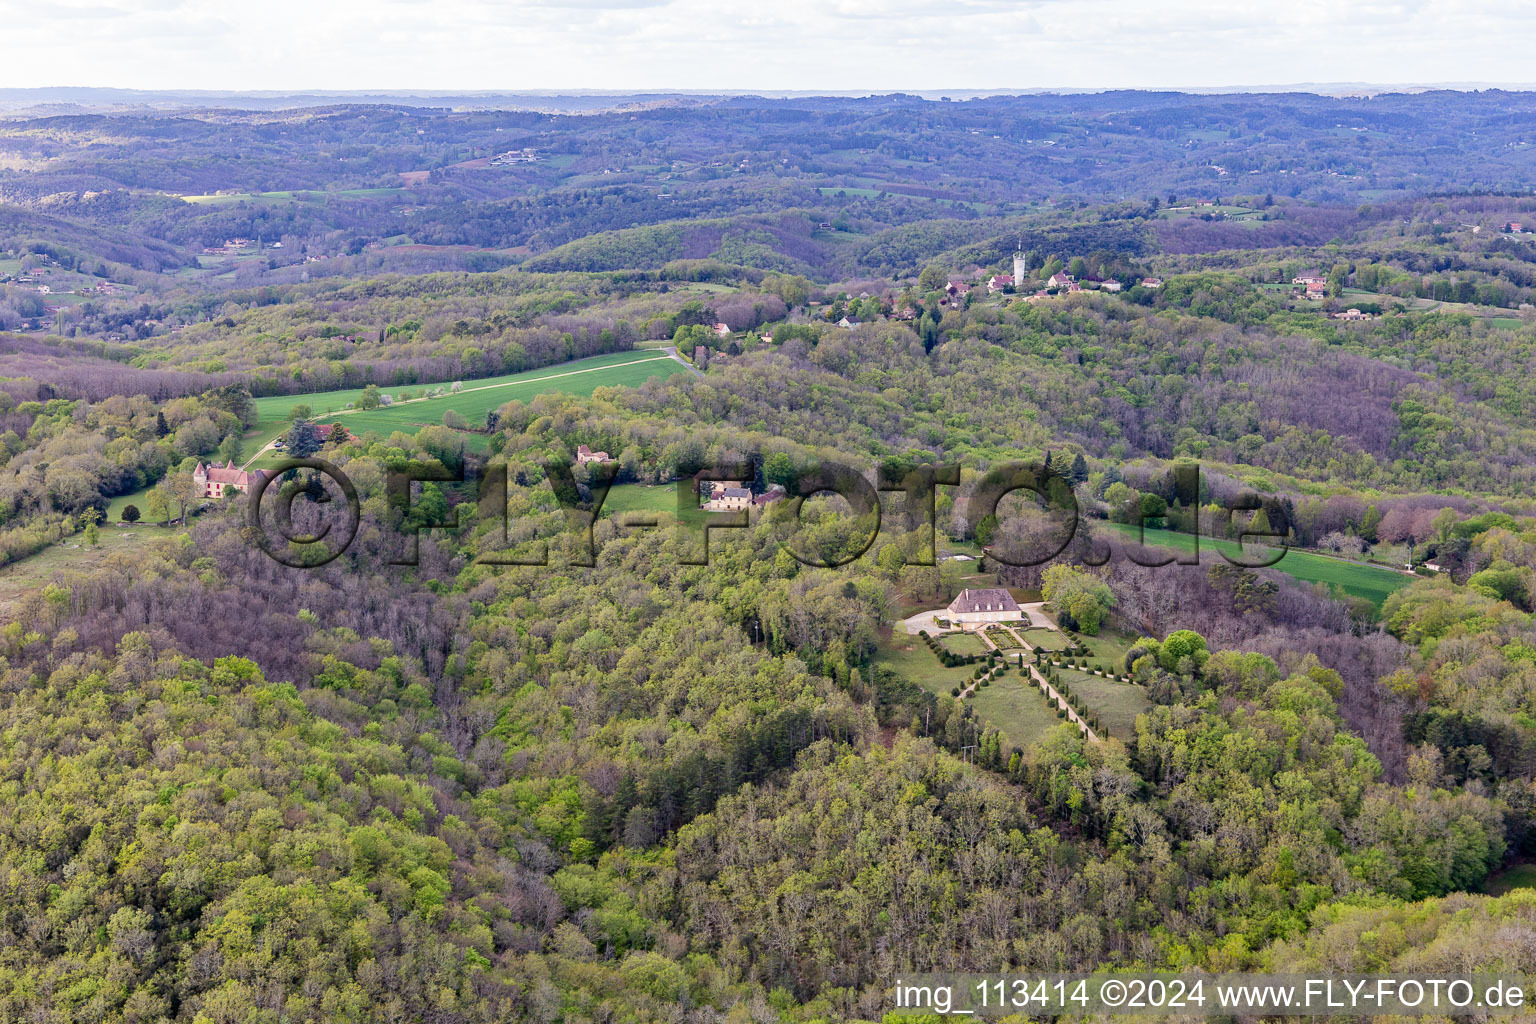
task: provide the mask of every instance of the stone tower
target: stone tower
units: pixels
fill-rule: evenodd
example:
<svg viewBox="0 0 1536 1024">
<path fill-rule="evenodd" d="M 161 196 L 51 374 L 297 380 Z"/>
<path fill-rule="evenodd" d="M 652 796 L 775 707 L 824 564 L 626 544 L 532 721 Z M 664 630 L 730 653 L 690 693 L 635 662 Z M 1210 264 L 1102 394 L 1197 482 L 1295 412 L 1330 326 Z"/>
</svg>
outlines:
<svg viewBox="0 0 1536 1024">
<path fill-rule="evenodd" d="M 1026 278 L 1027 272 L 1025 256 L 1022 250 L 1021 240 L 1016 247 L 1013 257 L 1013 284 L 1020 287 Z"/>
</svg>

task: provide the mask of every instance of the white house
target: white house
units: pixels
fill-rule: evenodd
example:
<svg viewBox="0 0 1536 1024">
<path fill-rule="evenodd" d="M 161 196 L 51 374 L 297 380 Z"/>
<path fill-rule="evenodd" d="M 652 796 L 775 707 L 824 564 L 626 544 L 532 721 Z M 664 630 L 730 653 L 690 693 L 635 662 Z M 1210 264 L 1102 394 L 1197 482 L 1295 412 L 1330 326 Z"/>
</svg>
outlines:
<svg viewBox="0 0 1536 1024">
<path fill-rule="evenodd" d="M 978 626 L 990 623 L 1017 620 L 1023 618 L 1021 609 L 1008 590 L 1001 588 L 964 589 L 948 606 L 949 618 L 958 625 L 965 627 Z"/>
</svg>

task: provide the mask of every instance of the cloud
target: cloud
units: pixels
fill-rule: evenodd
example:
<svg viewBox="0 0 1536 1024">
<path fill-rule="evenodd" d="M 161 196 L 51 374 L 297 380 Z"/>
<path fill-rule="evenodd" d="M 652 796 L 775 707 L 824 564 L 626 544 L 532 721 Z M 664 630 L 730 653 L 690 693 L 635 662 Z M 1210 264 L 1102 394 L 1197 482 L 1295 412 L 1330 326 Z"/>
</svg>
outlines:
<svg viewBox="0 0 1536 1024">
<path fill-rule="evenodd" d="M 670 5 L 674 0 L 512 0 L 505 6 L 568 9 L 603 10 L 627 10 L 656 8 Z"/>
</svg>

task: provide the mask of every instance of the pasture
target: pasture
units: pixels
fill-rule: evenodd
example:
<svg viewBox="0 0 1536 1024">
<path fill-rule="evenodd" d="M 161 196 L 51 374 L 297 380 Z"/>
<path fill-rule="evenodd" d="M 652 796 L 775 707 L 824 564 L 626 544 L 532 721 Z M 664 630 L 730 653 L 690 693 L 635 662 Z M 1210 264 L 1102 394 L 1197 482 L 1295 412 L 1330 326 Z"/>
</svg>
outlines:
<svg viewBox="0 0 1536 1024">
<path fill-rule="evenodd" d="M 129 555 L 153 544 L 156 540 L 174 538 L 181 530 L 152 526 L 120 527 L 103 524 L 100 528 L 100 545 L 94 549 L 85 545 L 82 534 L 77 533 L 32 555 L 0 568 L 0 621 L 9 621 L 15 616 L 25 598 L 64 573 L 89 571 L 122 560 L 118 556 Z"/>
<path fill-rule="evenodd" d="M 1291 549 L 1271 568 L 1307 583 L 1320 582 L 1347 594 L 1367 600 L 1379 609 L 1389 595 L 1412 582 L 1414 578 L 1393 570 L 1351 562 L 1318 554 Z M 1236 542 L 1201 536 L 1200 540 L 1202 564 L 1220 558 L 1222 553 L 1241 560 L 1253 561 L 1274 556 L 1275 550 L 1266 548 L 1247 553 Z M 1146 545 L 1187 553 L 1192 551 L 1194 542 L 1190 535 L 1161 529 L 1146 528 L 1145 535 Z M 1117 533 L 1122 544 L 1134 544 L 1135 528 L 1125 524 L 1102 524 Z"/>
<path fill-rule="evenodd" d="M 404 188 L 358 188 L 332 191 L 300 190 L 275 191 L 259 193 L 222 193 L 199 195 L 184 195 L 179 198 L 192 205 L 221 206 L 243 203 L 254 203 L 260 205 L 272 205 L 290 202 L 323 202 L 332 198 L 362 199 L 387 197 L 404 194 Z"/>
<path fill-rule="evenodd" d="M 548 367 L 509 378 L 464 382 L 463 391 L 434 398 L 414 399 L 371 410 L 340 410 L 322 414 L 311 400 L 318 422 L 339 422 L 355 435 L 371 431 L 386 435 L 398 429 L 412 434 L 426 425 L 441 424 L 445 413 L 453 411 L 475 426 L 484 425 L 486 414 L 513 400 L 528 401 L 541 394 L 556 392 L 582 396 L 591 395 L 598 387 L 637 386 L 648 380 L 687 371 L 681 363 L 664 355 L 624 353 L 625 358 L 594 357 L 602 362 L 583 361 Z M 425 384 L 403 389 L 419 391 Z"/>
<path fill-rule="evenodd" d="M 452 408 L 473 425 L 483 425 L 486 412 L 514 399 L 528 400 L 540 393 L 556 392 L 589 396 L 599 386 L 631 385 L 684 370 L 683 364 L 654 352 L 618 352 L 491 378 L 463 380 L 464 391 L 435 399 L 415 400 L 365 412 L 345 408 L 363 395 L 362 387 L 317 393 L 261 397 L 255 400 L 259 423 L 245 434 L 246 450 L 248 456 L 288 430 L 290 409 L 300 404 L 309 406 L 316 422 L 343 422 L 352 433 L 374 430 L 386 434 L 398 428 L 412 433 L 429 423 L 441 423 L 443 413 Z M 380 385 L 381 391 L 391 395 L 449 386 L 452 382 L 441 382 Z"/>
</svg>

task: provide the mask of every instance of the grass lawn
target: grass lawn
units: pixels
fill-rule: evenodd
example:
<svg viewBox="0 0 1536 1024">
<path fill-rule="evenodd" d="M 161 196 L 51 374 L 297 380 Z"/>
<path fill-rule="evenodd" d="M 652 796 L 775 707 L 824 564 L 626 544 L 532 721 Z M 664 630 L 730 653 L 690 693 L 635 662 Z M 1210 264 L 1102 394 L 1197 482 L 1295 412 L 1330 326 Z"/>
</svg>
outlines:
<svg viewBox="0 0 1536 1024">
<path fill-rule="evenodd" d="M 117 523 L 121 520 L 122 510 L 129 504 L 135 504 L 142 514 L 147 514 L 146 496 L 151 487 L 144 487 L 129 493 L 117 496 L 109 502 L 105 520 L 103 525 Z"/>
<path fill-rule="evenodd" d="M 1414 578 L 1397 572 L 1297 550 L 1288 550 L 1272 568 L 1307 583 L 1320 582 L 1371 602 L 1378 608 L 1390 594 L 1412 582 Z M 1246 554 L 1238 543 L 1201 536 L 1200 541 L 1202 563 L 1220 558 L 1219 552 L 1244 560 L 1253 561 L 1272 556 L 1272 549 L 1264 549 L 1256 555 Z M 1147 545 L 1188 552 L 1193 550 L 1193 539 L 1190 535 L 1160 529 L 1146 528 L 1145 537 Z M 1105 526 L 1121 535 L 1121 541 L 1134 543 L 1135 528 L 1126 524 L 1095 524 Z"/>
<path fill-rule="evenodd" d="M 975 670 L 974 664 L 945 668 L 919 637 L 896 634 L 888 641 L 881 644 L 874 663 L 885 668 L 936 694 L 948 696 L 954 687 L 964 688 Z"/>
<path fill-rule="evenodd" d="M 601 517 L 616 517 L 621 525 L 635 518 L 643 518 L 649 515 L 678 518 L 676 483 L 653 485 L 629 483 L 612 486 L 603 504 Z M 681 519 L 691 524 L 704 524 L 713 514 L 698 508 L 696 502 L 691 502 Z"/>
<path fill-rule="evenodd" d="M 676 485 L 672 484 L 653 485 L 633 483 L 616 484 L 611 487 L 603 507 L 603 514 L 607 515 L 628 512 L 676 513 L 677 507 Z"/>
<path fill-rule="evenodd" d="M 1069 642 L 1065 636 L 1058 631 L 1039 627 L 1032 627 L 1018 632 L 1033 647 L 1051 651 L 1059 651 L 1067 649 Z"/>
<path fill-rule="evenodd" d="M 1527 888 L 1536 888 L 1536 864 L 1528 863 L 1518 863 L 1503 871 L 1496 873 L 1488 878 L 1484 886 L 1484 891 L 1491 895 L 1502 895 L 1514 889 Z"/>
<path fill-rule="evenodd" d="M 1028 681 L 1015 668 L 987 687 L 979 688 L 969 700 L 974 706 L 978 716 L 1001 732 L 1006 740 L 1019 747 L 1028 747 L 1042 739 L 1050 731 L 1063 723 L 1039 688 Z"/>
<path fill-rule="evenodd" d="M 967 633 L 953 633 L 938 638 L 942 645 L 952 653 L 963 656 L 984 654 L 988 649 L 982 639 Z"/>
<path fill-rule="evenodd" d="M 1060 676 L 1070 687 L 1077 703 L 1096 716 L 1115 738 L 1125 741 L 1134 735 L 1134 722 L 1137 715 L 1148 710 L 1151 705 L 1142 689 L 1133 684 L 1120 682 L 1075 670 L 1060 669 Z"/>
<path fill-rule="evenodd" d="M 1080 639 L 1090 650 L 1095 667 L 1110 668 L 1117 672 L 1123 671 L 1123 659 L 1138 638 L 1104 629 L 1100 635 L 1091 637 L 1080 635 Z"/>
</svg>

